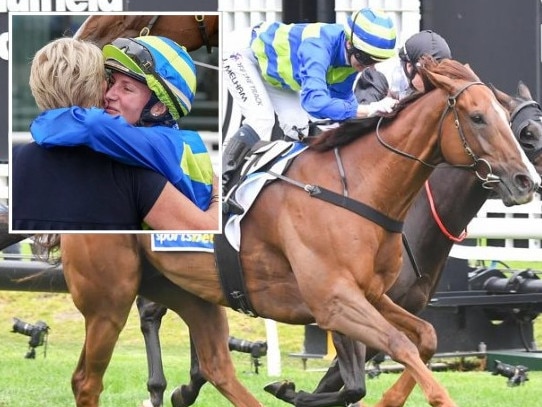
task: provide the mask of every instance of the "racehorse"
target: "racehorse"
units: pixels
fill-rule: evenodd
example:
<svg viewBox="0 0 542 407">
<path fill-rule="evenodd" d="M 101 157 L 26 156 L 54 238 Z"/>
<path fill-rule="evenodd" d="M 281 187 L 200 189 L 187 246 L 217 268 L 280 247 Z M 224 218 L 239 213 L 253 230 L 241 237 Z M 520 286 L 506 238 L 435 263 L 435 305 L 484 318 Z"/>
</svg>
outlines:
<svg viewBox="0 0 542 407">
<path fill-rule="evenodd" d="M 413 314 L 421 312 L 427 305 L 433 295 L 453 244 L 466 238 L 465 228 L 481 207 L 491 192 L 483 188 L 471 174 L 450 167 L 439 167 L 432 173 L 423 189 L 419 193 L 406 218 L 404 232 L 412 255 L 403 254 L 407 259 L 403 264 L 399 277 L 387 294 L 392 300 Z M 342 335 L 334 333 L 333 338 L 337 352 L 338 362 L 333 362 L 313 393 L 295 391 L 295 384 L 287 381 L 274 383 L 267 386 L 267 390 L 281 399 L 297 406 L 317 407 L 343 405 L 353 398 L 361 398 L 365 393 L 363 378 L 365 361 L 375 356 L 377 351 L 369 348 L 365 359 L 359 359 L 360 363 L 352 363 L 351 352 L 363 353 L 365 347 Z M 513 97 L 494 89 L 501 104 L 507 108 L 511 116 L 511 127 L 527 155 L 536 166 L 538 172 L 542 173 L 542 111 L 539 105 L 533 100 L 528 88 L 520 82 L 517 89 L 517 95 Z M 197 373 L 192 373 L 197 380 Z M 346 384 L 345 389 L 339 390 Z"/>
<path fill-rule="evenodd" d="M 219 16 L 215 14 L 209 15 L 166 15 L 94 15 L 87 18 L 75 34 L 74 38 L 93 42 L 101 48 L 105 45 L 120 37 L 136 37 L 142 35 L 159 35 L 169 38 L 186 47 L 189 51 L 198 49 L 202 46 L 206 46 L 209 53 L 211 52 L 211 47 L 219 47 Z"/>
<path fill-rule="evenodd" d="M 403 253 L 408 258 L 403 264 L 398 279 L 388 293 L 392 300 L 416 315 L 425 308 L 434 291 L 453 243 L 465 238 L 464 228 L 479 209 L 489 194 L 471 174 L 457 169 L 442 167 L 433 172 L 426 183 L 426 187 L 420 191 L 405 220 L 405 237 L 412 254 Z M 295 384 L 287 381 L 268 384 L 265 389 L 283 400 L 295 405 L 317 407 L 344 405 L 362 396 L 365 392 L 363 378 L 365 359 L 359 345 L 342 335 L 334 333 L 334 343 L 339 352 L 342 374 L 346 376 L 346 391 L 339 392 L 344 383 L 337 362 L 333 363 L 313 394 L 295 390 Z M 533 100 L 529 90 L 523 83 L 519 82 L 516 96 L 512 97 L 495 89 L 499 102 L 509 111 L 514 134 L 529 158 L 536 166 L 538 172 L 542 173 L 542 111 L 537 103 Z M 166 384 L 161 363 L 158 336 L 160 321 L 166 311 L 165 307 L 138 300 L 142 329 L 144 333 L 149 365 L 149 391 L 155 406 L 160 406 Z M 192 405 L 206 381 L 200 374 L 197 360 L 192 359 L 189 385 L 182 386 L 183 402 L 173 406 L 178 407 Z M 352 364 L 351 357 L 353 352 L 358 352 L 357 357 L 359 364 Z M 368 350 L 369 357 L 376 353 L 372 350 Z M 410 258 L 416 261 L 416 270 Z"/>
<path fill-rule="evenodd" d="M 455 406 L 444 387 L 436 382 L 426 364 L 436 348 L 436 335 L 430 324 L 410 314 L 391 302 L 385 293 L 395 280 L 401 264 L 401 225 L 416 194 L 436 165 L 443 161 L 473 171 L 509 205 L 525 203 L 531 199 L 540 179 L 515 140 L 507 122 L 508 116 L 493 94 L 470 69 L 453 60 L 436 61 L 426 56 L 419 68 L 437 88 L 406 104 L 394 120 L 383 120 L 376 129 L 367 131 L 365 123 L 351 122 L 323 134 L 293 161 L 284 178 L 266 186 L 241 223 L 242 234 L 240 254 L 247 291 L 254 314 L 282 322 L 297 324 L 316 322 L 324 329 L 339 332 L 386 353 L 406 368 L 398 380 L 384 395 L 378 406 L 402 405 L 417 382 L 432 406 Z M 255 406 L 260 404 L 236 380 L 227 347 L 227 322 L 223 312 L 216 304 L 229 305 L 222 291 L 213 254 L 152 252 L 148 235 L 62 235 L 61 245 L 64 271 L 75 304 L 85 316 L 87 337 L 80 361 L 71 382 L 78 406 L 96 406 L 102 387 L 101 379 L 141 281 L 140 267 L 143 256 L 169 280 L 187 291 L 185 298 L 171 298 L 160 284 L 143 284 L 140 289 L 144 296 L 165 305 L 183 316 L 189 327 L 200 362 L 202 374 L 236 406 Z M 374 211 L 385 224 L 350 211 L 357 206 Z M 327 195 L 338 192 L 343 208 L 318 199 L 322 191 Z M 392 170 L 401 177 L 389 177 Z"/>
</svg>

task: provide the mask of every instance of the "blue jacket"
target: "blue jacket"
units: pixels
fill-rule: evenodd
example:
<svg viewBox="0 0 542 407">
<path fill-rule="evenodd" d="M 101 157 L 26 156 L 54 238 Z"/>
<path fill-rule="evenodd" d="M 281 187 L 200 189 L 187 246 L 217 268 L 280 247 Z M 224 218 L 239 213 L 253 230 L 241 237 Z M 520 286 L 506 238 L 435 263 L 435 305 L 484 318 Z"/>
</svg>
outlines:
<svg viewBox="0 0 542 407">
<path fill-rule="evenodd" d="M 358 105 L 353 92 L 353 84 L 358 72 L 350 65 L 346 55 L 346 36 L 343 25 L 318 23 L 306 24 L 288 24 L 276 23 L 265 23 L 255 28 L 255 35 L 250 46 L 261 69 L 264 79 L 273 86 L 300 91 L 302 107 L 311 115 L 321 119 L 328 118 L 339 121 L 355 117 Z"/>
<path fill-rule="evenodd" d="M 143 127 L 136 127 L 128 123 L 120 116 L 109 115 L 103 109 L 72 107 L 49 110 L 42 113 L 31 124 L 30 131 L 36 143 L 44 147 L 84 145 L 98 152 L 103 153 L 126 164 L 140 166 L 151 169 L 163 175 L 179 190 L 200 208 L 205 211 L 210 204 L 213 176 L 212 164 L 206 146 L 197 132 L 170 128 L 165 126 Z"/>
</svg>

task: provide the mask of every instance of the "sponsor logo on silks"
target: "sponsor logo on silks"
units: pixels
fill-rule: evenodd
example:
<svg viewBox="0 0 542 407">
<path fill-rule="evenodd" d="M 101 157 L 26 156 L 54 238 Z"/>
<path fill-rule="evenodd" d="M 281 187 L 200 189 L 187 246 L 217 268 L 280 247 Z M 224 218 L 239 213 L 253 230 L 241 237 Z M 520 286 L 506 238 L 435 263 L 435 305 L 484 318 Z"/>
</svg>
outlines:
<svg viewBox="0 0 542 407">
<path fill-rule="evenodd" d="M 152 236 L 152 251 L 197 251 L 214 252 L 214 234 L 210 233 L 154 233 Z"/>
</svg>

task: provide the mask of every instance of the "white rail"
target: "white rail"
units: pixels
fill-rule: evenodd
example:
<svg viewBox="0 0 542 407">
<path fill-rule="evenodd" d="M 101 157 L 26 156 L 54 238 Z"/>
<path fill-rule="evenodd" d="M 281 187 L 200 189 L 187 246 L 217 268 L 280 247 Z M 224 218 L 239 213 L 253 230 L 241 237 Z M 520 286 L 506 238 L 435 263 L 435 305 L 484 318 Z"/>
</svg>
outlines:
<svg viewBox="0 0 542 407">
<path fill-rule="evenodd" d="M 528 204 L 510 207 L 505 207 L 500 200 L 494 199 L 488 200 L 467 227 L 468 237 L 476 239 L 476 246 L 454 245 L 450 254 L 453 257 L 471 260 L 518 261 L 542 262 L 542 251 L 541 247 L 542 233 L 542 203 L 538 194 L 535 199 Z M 497 246 L 492 239 L 504 240 L 504 246 Z M 528 247 L 518 247 L 518 240 L 524 240 L 523 245 Z"/>
</svg>

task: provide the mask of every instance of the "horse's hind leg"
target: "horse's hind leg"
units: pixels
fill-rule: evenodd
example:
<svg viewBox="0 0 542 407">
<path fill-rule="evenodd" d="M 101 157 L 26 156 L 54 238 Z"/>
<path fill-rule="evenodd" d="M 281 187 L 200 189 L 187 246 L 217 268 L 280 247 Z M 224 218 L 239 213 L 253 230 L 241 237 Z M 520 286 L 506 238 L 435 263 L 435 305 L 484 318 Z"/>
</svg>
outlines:
<svg viewBox="0 0 542 407">
<path fill-rule="evenodd" d="M 72 377 L 72 387 L 77 407 L 98 407 L 100 395 L 103 389 L 103 377 L 110 361 L 119 335 L 126 322 L 138 288 L 140 279 L 138 254 L 130 245 L 133 241 L 126 242 L 126 236 L 116 235 L 108 235 L 106 240 L 96 235 L 77 235 L 63 235 L 61 243 L 64 275 L 74 303 L 85 318 L 86 335 L 80 358 Z M 113 252 L 110 247 L 116 247 Z"/>
<path fill-rule="evenodd" d="M 166 307 L 160 304 L 152 302 L 138 295 L 136 302 L 140 318 L 140 325 L 145 343 L 147 358 L 148 372 L 147 389 L 149 393 L 152 407 L 159 407 L 163 405 L 163 398 L 167 383 L 164 373 L 161 352 L 159 333 L 162 319 L 167 311 Z"/>
</svg>

